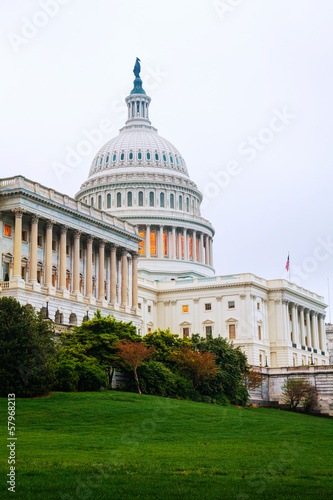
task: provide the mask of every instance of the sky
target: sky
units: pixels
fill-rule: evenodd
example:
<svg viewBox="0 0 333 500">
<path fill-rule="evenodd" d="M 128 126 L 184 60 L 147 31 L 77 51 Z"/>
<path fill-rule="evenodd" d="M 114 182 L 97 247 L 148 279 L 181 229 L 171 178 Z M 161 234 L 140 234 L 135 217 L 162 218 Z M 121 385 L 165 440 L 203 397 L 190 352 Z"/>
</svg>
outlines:
<svg viewBox="0 0 333 500">
<path fill-rule="evenodd" d="M 125 98 L 132 88 L 135 57 L 141 58 L 144 87 L 152 99 L 150 117 L 161 136 L 171 141 L 185 158 L 190 175 L 204 195 L 202 215 L 211 221 L 216 231 L 214 242 L 214 264 L 217 274 L 227 275 L 250 272 L 267 279 L 287 278 L 286 261 L 290 251 L 290 281 L 323 296 L 328 304 L 328 279 L 333 290 L 332 165 L 330 139 L 333 115 L 333 73 L 331 59 L 333 44 L 333 2 L 329 0 L 223 0 L 140 0 L 12 0 L 1 6 L 0 27 L 0 54 L 1 58 L 0 103 L 1 110 L 0 133 L 1 177 L 21 175 L 73 196 L 87 177 L 91 162 L 97 150 L 118 133 L 126 118 Z M 80 151 L 74 163 L 69 154 Z M 79 148 L 88 139 L 90 148 Z"/>
</svg>

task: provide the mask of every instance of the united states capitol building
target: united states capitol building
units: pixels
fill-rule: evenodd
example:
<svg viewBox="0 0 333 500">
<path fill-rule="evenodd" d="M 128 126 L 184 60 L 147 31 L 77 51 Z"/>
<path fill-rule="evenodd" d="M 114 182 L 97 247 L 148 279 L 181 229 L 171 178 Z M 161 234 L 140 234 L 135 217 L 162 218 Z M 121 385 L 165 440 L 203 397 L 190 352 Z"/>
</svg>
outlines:
<svg viewBox="0 0 333 500">
<path fill-rule="evenodd" d="M 216 276 L 214 272 L 213 250 L 214 228 L 201 214 L 202 195 L 190 177 L 185 160 L 179 151 L 168 141 L 160 136 L 150 121 L 150 98 L 144 91 L 137 64 L 134 88 L 126 100 L 128 119 L 118 135 L 103 146 L 93 159 L 89 175 L 74 198 L 21 176 L 0 179 L 0 201 L 1 295 L 11 295 L 21 302 L 44 310 L 60 329 L 69 325 L 78 325 L 100 308 L 102 315 L 112 314 L 119 320 L 132 321 L 141 335 L 169 327 L 173 333 L 190 337 L 195 333 L 226 337 L 246 353 L 250 364 L 271 367 L 329 364 L 325 328 L 325 306 L 323 297 L 285 280 L 266 280 L 249 273 L 229 276 Z"/>
</svg>

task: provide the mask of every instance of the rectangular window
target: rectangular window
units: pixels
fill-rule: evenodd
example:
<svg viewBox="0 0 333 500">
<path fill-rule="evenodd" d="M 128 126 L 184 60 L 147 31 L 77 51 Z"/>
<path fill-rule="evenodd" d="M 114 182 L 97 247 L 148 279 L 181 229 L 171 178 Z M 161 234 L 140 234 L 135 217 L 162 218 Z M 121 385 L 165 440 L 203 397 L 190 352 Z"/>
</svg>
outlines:
<svg viewBox="0 0 333 500">
<path fill-rule="evenodd" d="M 206 337 L 212 336 L 212 326 L 210 325 L 208 326 L 206 326 Z"/>
<path fill-rule="evenodd" d="M 37 243 L 38 247 L 42 248 L 40 247 L 42 247 L 42 235 L 38 234 L 37 239 Z"/>
<path fill-rule="evenodd" d="M 142 308 L 142 304 L 140 303 L 138 303 L 138 307 L 141 311 Z"/>
<path fill-rule="evenodd" d="M 205 306 L 205 311 L 211 311 L 212 310 L 211 303 L 206 303 Z"/>
<path fill-rule="evenodd" d="M 148 313 L 151 313 L 151 305 L 148 305 Z"/>
<path fill-rule="evenodd" d="M 52 251 L 55 252 L 56 252 L 57 248 L 57 244 L 56 240 L 53 239 L 52 242 Z"/>
<path fill-rule="evenodd" d="M 42 278 L 42 272 L 43 271 L 39 270 L 37 272 L 37 281 L 40 285 Z"/>
<path fill-rule="evenodd" d="M 4 227 L 4 236 L 11 237 L 11 230 L 12 230 L 11 226 L 5 224 Z"/>
<path fill-rule="evenodd" d="M 187 305 L 183 305 L 182 308 L 182 312 L 185 313 L 189 312 L 189 306 Z"/>
<path fill-rule="evenodd" d="M 258 325 L 258 339 L 261 340 L 262 340 L 261 327 L 261 325 Z"/>
<path fill-rule="evenodd" d="M 183 328 L 183 338 L 188 337 L 189 337 L 189 328 Z"/>
<path fill-rule="evenodd" d="M 258 301 L 257 306 L 257 310 L 260 310 L 260 304 Z"/>
<path fill-rule="evenodd" d="M 263 364 L 263 355 L 261 352 L 259 355 L 259 364 L 262 368 Z"/>
<path fill-rule="evenodd" d="M 70 247 L 68 243 L 66 246 L 66 255 L 69 256 L 70 254 Z"/>
<path fill-rule="evenodd" d="M 293 366 L 296 367 L 297 365 L 297 354 L 293 354 Z"/>
<path fill-rule="evenodd" d="M 235 324 L 230 324 L 229 327 L 229 339 L 232 340 L 236 338 L 236 328 Z"/>
<path fill-rule="evenodd" d="M 27 230 L 22 230 L 22 242 L 27 243 L 28 241 L 28 234 Z"/>
<path fill-rule="evenodd" d="M 235 302 L 233 301 L 229 301 L 228 304 L 228 309 L 234 309 L 235 307 Z"/>
<path fill-rule="evenodd" d="M 148 334 L 151 334 L 152 332 L 150 327 L 148 327 Z"/>
</svg>

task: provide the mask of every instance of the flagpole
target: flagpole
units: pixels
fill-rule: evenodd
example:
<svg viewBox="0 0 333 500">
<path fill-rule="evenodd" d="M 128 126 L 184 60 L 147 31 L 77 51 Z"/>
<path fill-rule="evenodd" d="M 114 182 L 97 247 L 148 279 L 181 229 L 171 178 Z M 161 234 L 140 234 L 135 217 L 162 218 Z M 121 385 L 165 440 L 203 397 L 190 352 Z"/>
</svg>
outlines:
<svg viewBox="0 0 333 500">
<path fill-rule="evenodd" d="M 331 309 L 330 292 L 330 286 L 329 277 L 328 280 L 328 297 L 329 313 L 329 324 L 331 324 Z"/>
<path fill-rule="evenodd" d="M 291 269 L 290 256 L 290 251 L 288 251 L 289 265 L 289 281 L 291 281 L 290 273 Z"/>
</svg>

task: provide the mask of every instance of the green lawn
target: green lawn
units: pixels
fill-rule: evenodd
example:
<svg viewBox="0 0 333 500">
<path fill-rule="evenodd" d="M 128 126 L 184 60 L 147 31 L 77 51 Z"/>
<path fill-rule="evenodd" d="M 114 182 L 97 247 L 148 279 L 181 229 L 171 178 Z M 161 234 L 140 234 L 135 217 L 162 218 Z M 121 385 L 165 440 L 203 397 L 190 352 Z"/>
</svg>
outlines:
<svg viewBox="0 0 333 500">
<path fill-rule="evenodd" d="M 8 472 L 6 443 L 7 433 L 5 420 L 1 418 L 1 475 L 0 498 L 33 499 L 193 499 L 205 499 L 300 498 L 333 498 L 332 468 L 333 428 L 331 420 L 267 409 L 247 409 L 226 407 L 117 392 L 67 394 L 55 392 L 50 398 L 16 400 L 17 458 L 16 495 L 7 491 L 6 476 Z M 0 414 L 6 415 L 7 400 L 0 398 Z"/>
</svg>

